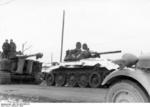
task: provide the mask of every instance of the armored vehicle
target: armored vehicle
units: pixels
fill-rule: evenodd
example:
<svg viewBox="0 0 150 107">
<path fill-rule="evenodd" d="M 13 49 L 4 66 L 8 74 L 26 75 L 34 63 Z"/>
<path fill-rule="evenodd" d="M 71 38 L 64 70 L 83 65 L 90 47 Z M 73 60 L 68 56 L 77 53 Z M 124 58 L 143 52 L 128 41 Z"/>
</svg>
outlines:
<svg viewBox="0 0 150 107">
<path fill-rule="evenodd" d="M 49 67 L 42 69 L 43 74 L 45 75 L 44 78 L 48 86 L 57 86 L 80 87 L 84 87 L 104 89 L 108 89 L 108 91 L 106 97 L 106 102 L 149 102 L 150 100 L 150 56 L 145 56 L 145 55 L 138 57 L 132 54 L 124 54 L 121 59 L 114 60 L 104 59 L 97 57 L 90 58 L 79 60 L 81 61 L 66 62 L 60 63 L 54 66 Z"/>
<path fill-rule="evenodd" d="M 51 86 L 53 85 L 58 86 L 62 86 L 77 87 L 75 86 L 84 87 L 89 87 L 96 88 L 101 86 L 99 85 L 103 82 L 102 81 L 106 76 L 107 75 L 119 67 L 117 64 L 113 63 L 113 61 L 100 58 L 100 55 L 104 54 L 119 53 L 122 51 L 112 51 L 110 52 L 92 53 L 92 55 L 88 58 L 79 60 L 71 61 L 66 61 L 62 63 L 60 63 L 54 66 L 52 66 L 48 68 L 43 68 L 42 72 L 45 74 L 45 80 L 47 81 L 47 85 Z"/>
<path fill-rule="evenodd" d="M 40 83 L 40 76 L 42 65 L 42 63 L 36 60 L 28 59 L 30 57 L 36 57 L 36 59 L 40 58 L 44 55 L 41 53 L 36 53 L 38 54 L 24 55 L 17 55 L 11 58 L 1 58 L 0 61 L 0 84 L 4 84 L 17 83 Z"/>
</svg>

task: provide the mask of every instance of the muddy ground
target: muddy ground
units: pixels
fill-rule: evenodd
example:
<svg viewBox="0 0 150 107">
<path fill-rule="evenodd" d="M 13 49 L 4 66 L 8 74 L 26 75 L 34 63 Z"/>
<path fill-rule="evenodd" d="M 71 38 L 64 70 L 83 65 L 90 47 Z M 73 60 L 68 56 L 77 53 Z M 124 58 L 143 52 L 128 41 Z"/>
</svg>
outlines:
<svg viewBox="0 0 150 107">
<path fill-rule="evenodd" d="M 98 103 L 101 102 L 105 102 L 105 96 L 108 90 L 109 89 L 101 89 L 83 88 L 79 88 L 61 87 L 51 87 L 40 85 L 32 85 L 13 84 L 9 85 L 0 85 L 0 101 L 11 101 L 16 102 L 14 101 L 21 102 L 32 103 L 37 102 L 41 103 L 45 103 L 68 102 L 78 103 L 83 102 L 90 102 L 90 103 L 94 102 Z"/>
</svg>

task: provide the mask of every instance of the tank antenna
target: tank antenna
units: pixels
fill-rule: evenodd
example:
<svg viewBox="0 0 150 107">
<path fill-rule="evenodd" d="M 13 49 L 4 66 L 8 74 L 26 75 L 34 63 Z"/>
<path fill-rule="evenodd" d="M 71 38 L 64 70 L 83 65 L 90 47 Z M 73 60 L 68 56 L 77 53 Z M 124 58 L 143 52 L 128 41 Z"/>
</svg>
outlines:
<svg viewBox="0 0 150 107">
<path fill-rule="evenodd" d="M 51 64 L 53 61 L 53 53 L 51 53 Z"/>
<path fill-rule="evenodd" d="M 64 30 L 65 18 L 65 10 L 63 10 L 63 16 L 62 25 L 62 29 L 61 42 L 61 49 L 60 58 L 60 62 L 62 62 L 62 58 L 63 50 L 63 44 L 64 34 Z"/>
</svg>

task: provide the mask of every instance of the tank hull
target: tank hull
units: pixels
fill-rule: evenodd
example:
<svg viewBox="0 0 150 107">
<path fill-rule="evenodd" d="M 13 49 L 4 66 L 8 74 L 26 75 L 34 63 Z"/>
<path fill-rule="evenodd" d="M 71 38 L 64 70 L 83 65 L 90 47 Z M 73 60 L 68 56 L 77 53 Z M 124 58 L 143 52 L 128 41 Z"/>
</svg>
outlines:
<svg viewBox="0 0 150 107">
<path fill-rule="evenodd" d="M 0 62 L 0 84 L 2 84 L 23 83 L 27 84 L 28 83 L 36 84 L 40 83 L 40 75 L 42 67 L 42 63 L 41 63 L 37 61 L 26 59 L 22 59 L 22 58 L 20 59 L 2 59 Z"/>
<path fill-rule="evenodd" d="M 48 85 L 56 86 L 60 86 L 79 87 L 90 87 L 94 88 L 101 87 L 101 83 L 106 76 L 107 75 L 119 67 L 119 66 L 113 63 L 112 61 L 98 58 L 92 59 L 94 58 L 90 58 L 90 59 L 83 60 L 72 62 L 65 62 L 60 64 L 56 66 L 50 67 L 49 69 L 45 70 L 43 68 L 43 73 L 46 75 L 44 79 L 45 79 Z"/>
</svg>

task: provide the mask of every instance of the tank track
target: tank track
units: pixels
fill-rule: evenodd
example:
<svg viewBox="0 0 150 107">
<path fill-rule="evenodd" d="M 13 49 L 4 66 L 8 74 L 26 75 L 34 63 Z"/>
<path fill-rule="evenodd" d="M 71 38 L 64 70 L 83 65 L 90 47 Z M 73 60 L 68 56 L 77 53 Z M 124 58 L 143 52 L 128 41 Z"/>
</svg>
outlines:
<svg viewBox="0 0 150 107">
<path fill-rule="evenodd" d="M 88 87 L 95 88 L 102 87 L 101 84 L 106 75 L 107 75 L 111 72 L 113 71 L 110 71 L 105 68 L 94 67 L 86 66 L 87 67 L 71 68 L 63 68 L 63 67 L 52 71 L 52 72 L 45 77 L 46 82 L 48 86 L 54 86 L 65 87 L 63 86 L 72 87 L 79 87 L 84 88 Z"/>
</svg>

